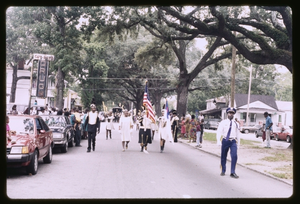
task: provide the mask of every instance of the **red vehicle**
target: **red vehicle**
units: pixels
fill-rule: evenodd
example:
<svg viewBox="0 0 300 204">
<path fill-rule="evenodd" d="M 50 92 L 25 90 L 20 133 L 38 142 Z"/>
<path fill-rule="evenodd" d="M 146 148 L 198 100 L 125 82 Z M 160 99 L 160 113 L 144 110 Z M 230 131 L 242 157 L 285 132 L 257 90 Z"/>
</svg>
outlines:
<svg viewBox="0 0 300 204">
<path fill-rule="evenodd" d="M 273 134 L 272 134 L 276 141 L 283 140 L 287 141 L 285 142 L 291 143 L 291 141 L 293 137 L 293 129 L 289 128 L 291 127 L 285 126 L 283 127 L 277 127 L 273 130 Z"/>
<path fill-rule="evenodd" d="M 7 147 L 7 167 L 26 167 L 27 173 L 36 174 L 38 170 L 38 160 L 43 159 L 44 163 L 52 163 L 52 149 L 54 145 L 53 140 L 53 136 L 52 132 L 46 124 L 42 118 L 36 115 L 9 115 L 9 125 L 12 132 L 11 136 L 11 140 L 8 140 Z"/>
</svg>

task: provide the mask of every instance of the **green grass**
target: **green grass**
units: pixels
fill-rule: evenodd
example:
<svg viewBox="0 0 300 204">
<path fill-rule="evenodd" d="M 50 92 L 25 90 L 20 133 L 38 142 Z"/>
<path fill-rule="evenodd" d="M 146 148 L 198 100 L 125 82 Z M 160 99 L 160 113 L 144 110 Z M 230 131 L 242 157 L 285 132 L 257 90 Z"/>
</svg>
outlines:
<svg viewBox="0 0 300 204">
<path fill-rule="evenodd" d="M 266 172 L 278 178 L 285 179 L 293 179 L 293 175 L 289 173 L 282 173 L 270 172 Z"/>
<path fill-rule="evenodd" d="M 203 140 L 215 142 L 217 142 L 216 137 L 216 133 L 214 133 L 204 132 L 203 136 Z"/>
<path fill-rule="evenodd" d="M 244 165 L 256 165 L 265 166 L 263 164 L 257 163 L 247 163 Z"/>
<path fill-rule="evenodd" d="M 275 152 L 275 155 L 273 156 L 268 156 L 261 159 L 262 160 L 273 162 L 284 161 L 291 161 L 291 157 L 290 159 L 289 157 L 286 153 L 285 155 L 285 152 L 279 153 L 281 152 Z"/>
<path fill-rule="evenodd" d="M 214 133 L 204 132 L 203 139 L 204 140 L 208 141 L 217 142 L 216 137 L 216 133 Z M 241 139 L 240 141 L 241 145 L 246 145 L 254 146 L 254 149 L 255 148 L 260 148 L 257 146 L 255 146 L 254 145 L 258 143 L 260 143 L 260 142 L 248 140 Z"/>
</svg>

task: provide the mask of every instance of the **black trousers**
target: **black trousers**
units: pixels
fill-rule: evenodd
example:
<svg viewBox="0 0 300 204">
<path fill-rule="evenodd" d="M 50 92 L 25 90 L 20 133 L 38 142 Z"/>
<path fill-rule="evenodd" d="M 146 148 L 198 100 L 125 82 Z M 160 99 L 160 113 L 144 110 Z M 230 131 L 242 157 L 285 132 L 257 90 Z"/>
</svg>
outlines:
<svg viewBox="0 0 300 204">
<path fill-rule="evenodd" d="M 94 149 L 95 146 L 96 136 L 96 131 L 92 132 L 88 132 L 88 150 L 92 149 L 91 148 L 91 142 Z"/>
<path fill-rule="evenodd" d="M 78 126 L 78 123 L 75 127 L 75 136 L 74 141 L 76 146 L 79 146 L 81 141 L 81 132 Z"/>
</svg>

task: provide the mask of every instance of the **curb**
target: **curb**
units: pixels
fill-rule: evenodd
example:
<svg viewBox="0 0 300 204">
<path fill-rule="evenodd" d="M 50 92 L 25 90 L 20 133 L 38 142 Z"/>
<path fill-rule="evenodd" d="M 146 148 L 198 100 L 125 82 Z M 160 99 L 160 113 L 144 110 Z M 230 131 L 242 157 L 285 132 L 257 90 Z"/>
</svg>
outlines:
<svg viewBox="0 0 300 204">
<path fill-rule="evenodd" d="M 289 185 L 293 186 L 293 183 L 291 183 L 282 179 L 276 177 L 271 175 L 264 172 L 259 171 L 255 169 L 249 167 L 242 164 L 237 163 L 237 165 L 238 165 L 245 168 L 261 174 L 269 177 L 282 182 Z M 200 148 L 196 148 L 193 146 L 189 144 L 184 142 L 180 139 L 178 139 L 178 142 L 192 147 L 198 150 L 209 154 L 217 157 L 220 158 L 220 156 L 214 153 L 204 150 Z M 229 159 L 227 159 L 227 161 L 232 161 Z"/>
</svg>

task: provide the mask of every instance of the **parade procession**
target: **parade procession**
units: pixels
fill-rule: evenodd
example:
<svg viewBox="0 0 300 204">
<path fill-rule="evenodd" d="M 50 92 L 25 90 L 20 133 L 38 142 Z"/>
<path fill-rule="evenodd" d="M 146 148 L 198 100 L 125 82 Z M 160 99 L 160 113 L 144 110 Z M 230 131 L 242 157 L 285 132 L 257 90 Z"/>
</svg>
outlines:
<svg viewBox="0 0 300 204">
<path fill-rule="evenodd" d="M 294 163 L 297 126 L 293 125 L 296 115 L 294 111 L 295 84 L 293 57 L 293 16 L 291 6 L 231 5 L 149 5 L 57 6 L 5 6 L 6 44 L 5 73 L 3 73 L 6 95 L 5 113 L 6 147 L 6 199 L 70 199 L 81 202 L 97 199 L 174 199 L 273 198 L 288 199 L 300 195 L 294 187 L 296 169 Z"/>
</svg>

